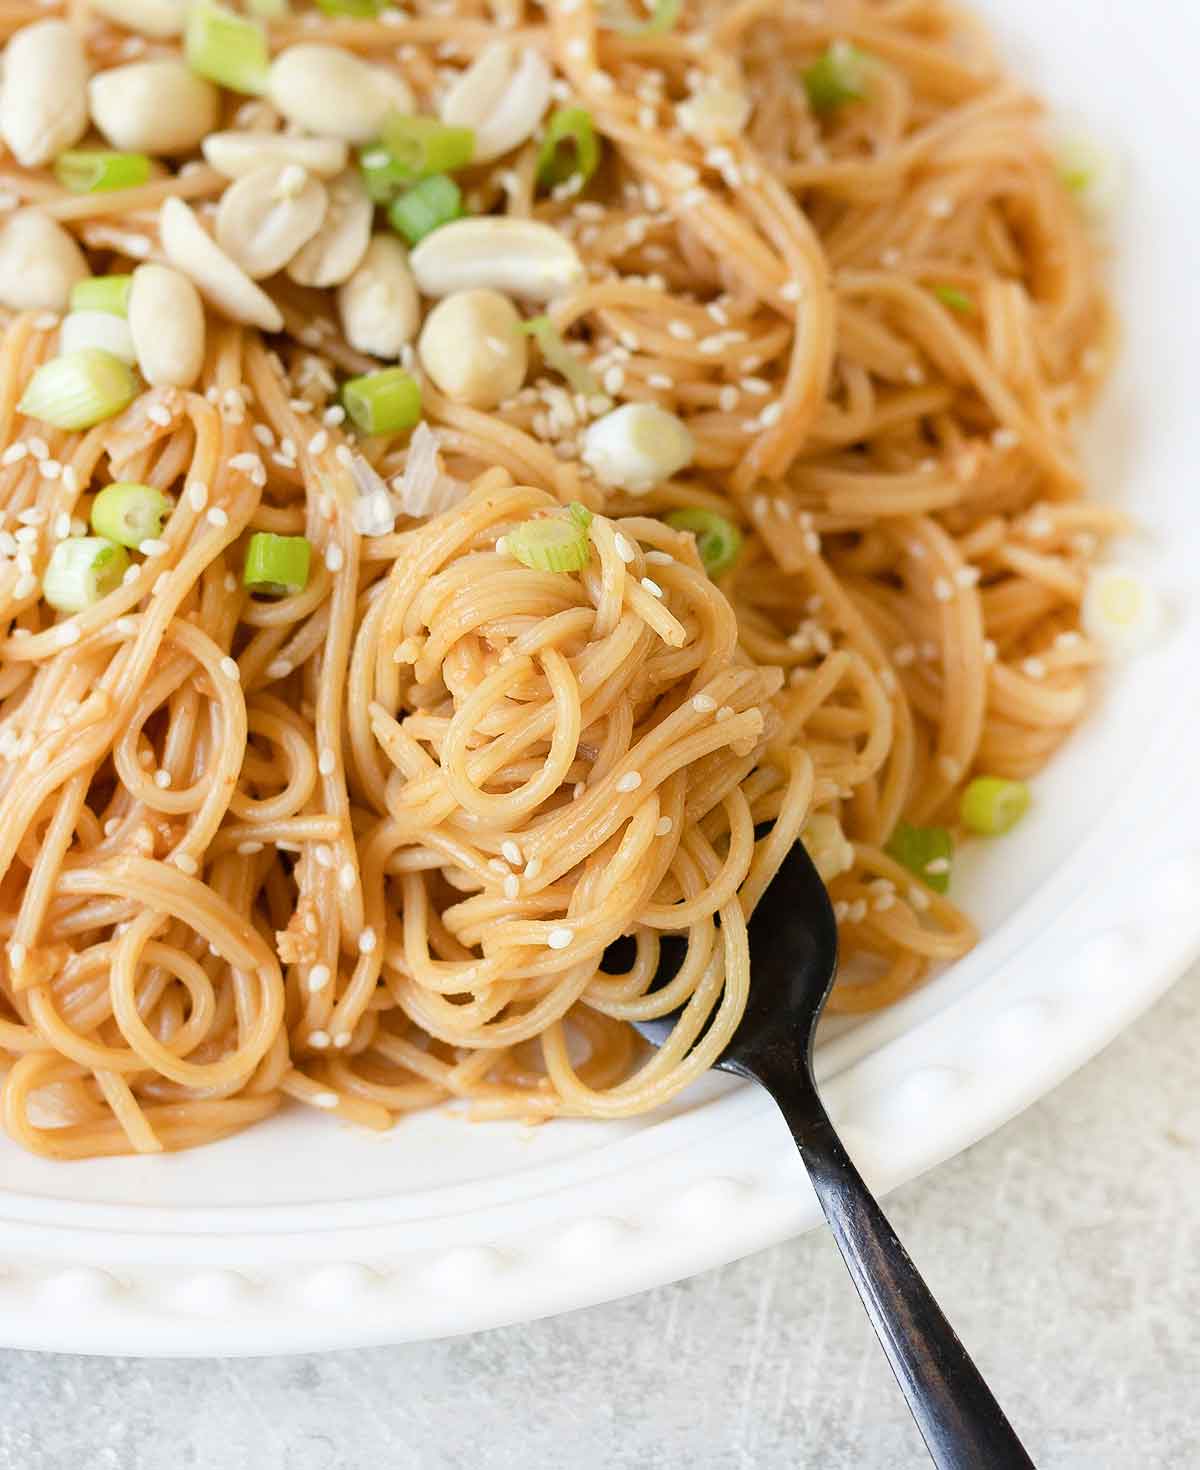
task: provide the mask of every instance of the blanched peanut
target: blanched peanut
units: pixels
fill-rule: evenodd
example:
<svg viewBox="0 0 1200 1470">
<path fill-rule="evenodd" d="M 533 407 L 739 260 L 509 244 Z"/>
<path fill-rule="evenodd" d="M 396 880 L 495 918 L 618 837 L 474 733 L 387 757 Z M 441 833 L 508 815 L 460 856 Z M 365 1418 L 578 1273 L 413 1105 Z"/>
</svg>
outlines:
<svg viewBox="0 0 1200 1470">
<path fill-rule="evenodd" d="M 128 64 L 99 73 L 92 78 L 88 90 L 92 118 L 100 132 L 115 149 L 172 155 L 192 151 L 217 124 L 220 92 L 212 83 L 194 74 L 181 60 L 159 59 Z"/>
<path fill-rule="evenodd" d="M 338 291 L 338 307 L 346 339 L 356 350 L 386 359 L 396 358 L 416 332 L 420 317 L 419 298 L 403 245 L 391 234 L 377 234 L 372 238 L 360 265 Z"/>
<path fill-rule="evenodd" d="M 593 470 L 601 484 L 624 489 L 632 493 L 645 493 L 690 464 L 694 453 L 694 442 L 685 424 L 675 415 L 655 405 L 646 403 L 626 403 L 591 424 L 584 435 L 582 458 Z"/>
<path fill-rule="evenodd" d="M 401 77 L 370 65 L 349 52 L 333 46 L 307 43 L 288 47 L 272 61 L 266 95 L 287 120 L 311 133 L 352 143 L 365 143 L 376 137 L 385 116 L 392 110 L 407 112 L 413 109 L 413 97 Z"/>
<path fill-rule="evenodd" d="M 326 184 L 328 207 L 324 221 L 315 235 L 293 258 L 287 268 L 287 274 L 300 285 L 323 288 L 343 284 L 362 262 L 370 241 L 374 205 L 367 192 L 360 171 L 353 167 Z"/>
<path fill-rule="evenodd" d="M 437 387 L 451 399 L 479 409 L 492 409 L 518 392 L 524 381 L 528 360 L 528 341 L 521 329 L 521 317 L 509 299 L 493 290 L 470 290 L 446 297 L 428 314 L 417 345 L 421 363 Z"/>
<path fill-rule="evenodd" d="M 154 386 L 191 387 L 199 377 L 205 354 L 205 315 L 200 295 L 191 281 L 181 272 L 170 267 L 148 262 L 134 271 L 128 302 L 128 320 L 139 369 L 148 383 Z"/>
<path fill-rule="evenodd" d="M 471 66 L 450 86 L 440 105 L 440 116 L 448 124 L 473 128 L 476 137 L 472 163 L 488 162 L 510 151 L 534 135 L 550 101 L 552 76 L 548 63 L 536 49 L 516 50 L 508 41 L 497 41 L 484 48 Z"/>
<path fill-rule="evenodd" d="M 279 331 L 283 325 L 282 313 L 269 296 L 258 287 L 206 232 L 193 211 L 182 199 L 172 197 L 165 200 L 159 213 L 159 229 L 163 248 L 170 262 L 191 280 L 210 304 L 234 321 L 258 326 L 268 331 Z"/>
<path fill-rule="evenodd" d="M 82 42 L 71 26 L 59 19 L 45 19 L 19 29 L 9 41 L 4 54 L 4 85 L 0 100 L 0 134 L 20 165 L 32 168 L 43 166 L 82 138 L 88 127 L 87 94 L 88 67 Z"/>
<path fill-rule="evenodd" d="M 233 130 L 210 134 L 203 140 L 202 149 L 207 162 L 225 176 L 236 180 L 269 165 L 295 164 L 318 176 L 332 177 L 346 168 L 348 153 L 347 145 L 341 140 L 253 130 L 240 131 Z"/>
<path fill-rule="evenodd" d="M 62 311 L 67 308 L 72 287 L 90 275 L 84 255 L 72 236 L 55 221 L 37 209 L 28 208 L 14 212 L 0 228 L 0 305 L 16 310 L 47 309 Z"/>
<path fill-rule="evenodd" d="M 586 277 L 582 262 L 572 243 L 550 225 L 530 219 L 491 216 L 460 219 L 445 225 L 425 237 L 411 254 L 412 270 L 422 294 L 441 297 L 462 290 L 489 288 L 520 298 L 545 302 L 581 284 Z"/>
<path fill-rule="evenodd" d="M 327 211 L 328 200 L 324 185 L 296 163 L 268 164 L 231 184 L 222 197 L 216 217 L 216 242 L 252 279 L 262 279 L 282 269 L 319 229 Z"/>
</svg>

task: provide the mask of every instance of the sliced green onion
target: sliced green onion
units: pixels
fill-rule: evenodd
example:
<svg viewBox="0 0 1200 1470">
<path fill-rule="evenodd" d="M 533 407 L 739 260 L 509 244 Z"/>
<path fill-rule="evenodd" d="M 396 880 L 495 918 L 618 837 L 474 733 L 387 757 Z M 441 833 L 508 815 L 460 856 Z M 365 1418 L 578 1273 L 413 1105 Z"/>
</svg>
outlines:
<svg viewBox="0 0 1200 1470">
<path fill-rule="evenodd" d="M 992 777 L 978 777 L 969 782 L 962 794 L 960 812 L 964 825 L 972 831 L 981 835 L 996 836 L 1005 834 L 1022 818 L 1029 808 L 1031 801 L 1030 787 L 1023 781 Z"/>
<path fill-rule="evenodd" d="M 590 557 L 590 545 L 587 530 L 566 519 L 554 516 L 524 522 L 505 535 L 507 552 L 528 567 L 541 571 L 558 572 L 578 571 L 587 565 Z"/>
<path fill-rule="evenodd" d="M 127 315 L 128 301 L 132 280 L 132 275 L 111 275 L 87 278 L 77 283 L 71 290 L 69 305 L 72 311 L 100 311 L 122 317 Z"/>
<path fill-rule="evenodd" d="M 953 855 L 953 840 L 949 831 L 942 827 L 915 827 L 901 820 L 886 845 L 885 851 L 935 892 L 943 894 L 949 890 L 951 862 Z"/>
<path fill-rule="evenodd" d="M 393 228 L 407 240 L 410 246 L 415 246 L 427 236 L 442 226 L 464 215 L 461 191 L 455 181 L 445 174 L 434 174 L 424 179 L 394 199 L 389 208 L 388 217 Z"/>
<path fill-rule="evenodd" d="M 690 507 L 669 512 L 664 518 L 667 524 L 679 530 L 692 532 L 696 538 L 698 551 L 709 577 L 716 578 L 733 566 L 740 553 L 743 539 L 737 527 L 722 515 L 702 507 Z"/>
<path fill-rule="evenodd" d="M 600 157 L 600 144 L 597 138 L 590 113 L 583 107 L 573 105 L 558 109 L 552 114 L 545 131 L 537 159 L 537 179 L 543 186 L 552 188 L 578 175 L 584 185 L 598 168 Z"/>
<path fill-rule="evenodd" d="M 470 163 L 474 153 L 475 139 L 474 129 L 445 124 L 435 118 L 392 113 L 385 120 L 381 129 L 381 142 L 400 173 L 400 181 L 410 183 L 431 175 L 449 173 Z"/>
<path fill-rule="evenodd" d="M 173 507 L 171 499 L 153 486 L 135 482 L 116 482 L 102 489 L 94 499 L 91 511 L 91 527 L 98 535 L 127 547 L 139 547 L 144 541 L 157 539 L 161 533 L 163 521 Z"/>
<path fill-rule="evenodd" d="M 85 149 L 65 151 L 55 159 L 54 170 L 58 182 L 69 191 L 78 194 L 105 192 L 135 187 L 147 182 L 151 176 L 153 166 L 151 158 L 147 154 Z"/>
<path fill-rule="evenodd" d="M 567 511 L 568 515 L 575 525 L 585 532 L 589 530 L 593 517 L 593 512 L 579 501 L 568 502 Z"/>
<path fill-rule="evenodd" d="M 270 59 L 266 32 L 260 24 L 208 0 L 199 0 L 188 12 L 184 41 L 186 62 L 193 72 L 237 92 L 259 96 L 265 91 Z"/>
<path fill-rule="evenodd" d="M 243 575 L 244 585 L 252 590 L 271 595 L 292 595 L 304 589 L 309 579 L 312 547 L 308 539 L 302 536 L 282 536 L 272 533 L 256 533 L 251 536 L 246 553 Z"/>
<path fill-rule="evenodd" d="M 317 0 L 319 8 L 327 14 L 333 16 L 347 16 L 370 19 L 379 15 L 386 6 L 388 0 Z"/>
<path fill-rule="evenodd" d="M 114 355 L 98 348 L 87 348 L 51 359 L 39 367 L 27 386 L 18 407 L 19 412 L 60 428 L 72 430 L 84 429 L 119 414 L 139 392 L 139 381 L 131 368 Z"/>
<path fill-rule="evenodd" d="M 976 310 L 975 302 L 967 293 L 951 285 L 942 284 L 933 286 L 932 292 L 935 297 L 950 309 L 965 314 L 974 314 Z"/>
<path fill-rule="evenodd" d="M 564 378 L 574 392 L 590 397 L 602 394 L 602 386 L 590 369 L 574 354 L 548 316 L 541 315 L 524 321 L 518 327 L 521 333 L 535 337 L 544 362 Z"/>
<path fill-rule="evenodd" d="M 819 115 L 831 114 L 847 103 L 862 99 L 866 94 L 866 81 L 864 73 L 865 55 L 844 41 L 834 41 L 819 58 L 801 74 L 812 110 Z"/>
<path fill-rule="evenodd" d="M 101 537 L 76 537 L 62 540 L 55 545 L 43 576 L 42 593 L 46 601 L 60 612 L 75 613 L 85 610 L 120 585 L 123 576 L 129 565 L 128 555 L 123 547 Z"/>
<path fill-rule="evenodd" d="M 398 367 L 385 369 L 348 380 L 342 388 L 342 401 L 348 415 L 355 425 L 366 434 L 382 434 L 399 432 L 413 427 L 421 418 L 421 392 L 419 384 L 409 373 Z"/>
</svg>

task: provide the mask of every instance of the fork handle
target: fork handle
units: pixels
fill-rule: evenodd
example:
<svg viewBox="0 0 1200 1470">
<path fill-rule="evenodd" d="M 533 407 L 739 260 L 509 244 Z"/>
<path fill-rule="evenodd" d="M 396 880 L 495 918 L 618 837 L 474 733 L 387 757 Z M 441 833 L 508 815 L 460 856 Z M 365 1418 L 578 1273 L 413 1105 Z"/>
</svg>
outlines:
<svg viewBox="0 0 1200 1470">
<path fill-rule="evenodd" d="M 781 1088 L 776 1100 L 789 1124 L 838 1247 L 935 1465 L 941 1470 L 1021 1470 L 1034 1464 L 841 1143 L 811 1082 L 807 1089 Z"/>
</svg>

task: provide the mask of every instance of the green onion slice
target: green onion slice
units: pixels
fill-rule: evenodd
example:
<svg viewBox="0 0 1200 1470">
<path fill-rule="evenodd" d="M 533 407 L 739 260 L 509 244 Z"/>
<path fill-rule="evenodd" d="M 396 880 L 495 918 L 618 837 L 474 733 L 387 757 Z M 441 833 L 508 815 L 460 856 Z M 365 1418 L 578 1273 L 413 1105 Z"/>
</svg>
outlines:
<svg viewBox="0 0 1200 1470">
<path fill-rule="evenodd" d="M 716 578 L 733 566 L 740 554 L 743 538 L 737 527 L 722 515 L 702 507 L 688 507 L 669 512 L 664 518 L 667 524 L 678 530 L 692 532 L 696 538 L 698 551 L 709 577 Z"/>
<path fill-rule="evenodd" d="M 98 493 L 93 502 L 91 512 L 91 526 L 97 535 L 124 546 L 138 548 L 145 541 L 159 538 L 163 522 L 173 507 L 171 499 L 153 486 L 135 482 L 117 482 L 106 487 Z"/>
<path fill-rule="evenodd" d="M 535 338 L 543 359 L 547 365 L 562 376 L 574 392 L 591 397 L 602 394 L 602 386 L 590 369 L 574 354 L 548 316 L 540 315 L 520 323 L 519 331 Z"/>
<path fill-rule="evenodd" d="M 150 179 L 153 167 L 152 159 L 147 154 L 85 149 L 65 151 L 55 159 L 54 170 L 58 182 L 70 192 L 81 194 L 112 191 L 139 186 Z"/>
<path fill-rule="evenodd" d="M 590 559 L 590 545 L 587 531 L 570 520 L 555 516 L 523 522 L 505 536 L 508 553 L 531 569 L 552 572 L 568 572 L 582 570 Z"/>
<path fill-rule="evenodd" d="M 348 380 L 342 387 L 342 401 L 348 415 L 359 429 L 368 434 L 387 434 L 410 429 L 420 420 L 422 403 L 419 383 L 408 373 L 399 367 L 385 369 Z"/>
<path fill-rule="evenodd" d="M 427 236 L 442 226 L 463 216 L 464 211 L 461 192 L 454 180 L 445 174 L 435 174 L 423 179 L 393 200 L 387 213 L 392 227 L 414 247 Z"/>
<path fill-rule="evenodd" d="M 964 825 L 973 832 L 988 836 L 1004 835 L 1022 818 L 1029 808 L 1031 801 L 1031 791 L 1026 782 L 995 777 L 978 777 L 969 782 L 962 794 L 960 812 Z"/>
<path fill-rule="evenodd" d="M 97 348 L 85 348 L 47 361 L 39 367 L 27 386 L 18 406 L 18 412 L 64 429 L 75 430 L 83 429 L 119 414 L 139 392 L 138 380 L 132 369 L 113 354 Z"/>
<path fill-rule="evenodd" d="M 584 185 L 596 171 L 600 158 L 600 144 L 595 132 L 590 112 L 581 106 L 572 105 L 555 110 L 548 122 L 538 155 L 537 178 L 543 186 L 552 188 L 578 175 Z"/>
<path fill-rule="evenodd" d="M 333 16 L 348 16 L 368 19 L 377 17 L 386 6 L 387 0 L 317 0 L 320 9 L 327 14 Z"/>
<path fill-rule="evenodd" d="M 75 613 L 85 610 L 119 586 L 129 563 L 128 555 L 123 547 L 101 537 L 66 538 L 55 545 L 44 574 L 42 588 L 44 599 L 60 612 Z"/>
<path fill-rule="evenodd" d="M 302 536 L 282 536 L 272 533 L 254 533 L 247 547 L 243 575 L 244 586 L 254 591 L 275 596 L 292 595 L 304 589 L 309 579 L 312 547 L 308 539 Z"/>
<path fill-rule="evenodd" d="M 958 288 L 951 285 L 942 284 L 933 286 L 932 291 L 935 297 L 950 309 L 965 314 L 974 314 L 976 310 L 975 302 L 967 293 Z"/>
<path fill-rule="evenodd" d="M 812 110 L 819 115 L 831 114 L 849 102 L 860 100 L 866 95 L 865 55 L 844 41 L 834 41 L 813 64 L 803 71 L 802 78 Z"/>
<path fill-rule="evenodd" d="M 949 890 L 951 862 L 953 855 L 953 840 L 949 831 L 942 827 L 915 827 L 901 820 L 886 845 L 885 851 L 935 892 L 944 894 Z"/>
<path fill-rule="evenodd" d="M 568 515 L 575 525 L 585 532 L 589 530 L 593 517 L 593 512 L 579 501 L 570 501 L 566 507 Z"/>
<path fill-rule="evenodd" d="M 184 41 L 186 62 L 193 72 L 239 93 L 261 95 L 265 90 L 270 58 L 266 34 L 262 25 L 208 0 L 198 0 L 188 12 Z"/>
<path fill-rule="evenodd" d="M 122 317 L 127 315 L 128 301 L 132 280 L 132 275 L 112 275 L 106 276 L 90 277 L 77 283 L 71 290 L 69 305 L 72 311 L 100 311 Z"/>
<path fill-rule="evenodd" d="M 382 144 L 398 172 L 398 182 L 411 183 L 434 174 L 449 173 L 470 163 L 474 152 L 475 138 L 474 129 L 447 125 L 434 118 L 391 113 L 385 120 L 381 129 Z"/>
</svg>

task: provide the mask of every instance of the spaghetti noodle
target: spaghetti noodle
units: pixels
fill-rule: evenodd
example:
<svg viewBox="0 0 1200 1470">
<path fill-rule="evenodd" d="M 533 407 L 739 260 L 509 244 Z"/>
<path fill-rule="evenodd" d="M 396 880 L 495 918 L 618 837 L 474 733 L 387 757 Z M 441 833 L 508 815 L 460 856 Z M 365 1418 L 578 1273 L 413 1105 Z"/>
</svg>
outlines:
<svg viewBox="0 0 1200 1470">
<path fill-rule="evenodd" d="M 975 941 L 969 919 L 886 850 L 898 823 L 954 825 L 963 786 L 976 773 L 1020 779 L 1037 772 L 1084 714 L 1097 647 L 1078 628 L 1089 565 L 1120 518 L 1087 499 L 1070 428 L 1102 379 L 1111 334 L 1094 245 L 1040 133 L 1038 107 L 996 64 L 976 27 L 940 0 L 688 3 L 672 30 L 615 26 L 591 2 L 419 1 L 377 19 L 290 17 L 271 25 L 272 48 L 318 37 L 403 73 L 422 111 L 497 34 L 551 61 L 558 91 L 583 106 L 605 151 L 585 186 L 538 190 L 538 141 L 461 175 L 467 208 L 551 224 L 583 259 L 587 280 L 549 304 L 550 325 L 595 380 L 576 392 L 549 368 L 495 410 L 468 406 L 423 383 L 424 429 L 436 436 L 435 513 L 360 535 L 353 512 L 364 486 L 414 484 L 415 436 L 355 437 L 336 402 L 337 376 L 379 367 L 343 338 L 328 293 L 279 277 L 265 283 L 287 326 L 272 339 L 212 316 L 197 388 L 149 387 L 119 416 L 80 432 L 47 428 L 17 409 L 30 376 L 57 351 L 58 316 L 11 312 L 0 349 L 0 936 L 0 1047 L 5 1128 L 23 1146 L 58 1159 L 189 1147 L 257 1123 L 290 1098 L 375 1129 L 442 1099 L 467 1099 L 479 1117 L 624 1116 L 658 1106 L 710 1066 L 736 1027 L 751 977 L 745 920 L 792 842 L 805 837 L 835 898 L 846 971 L 831 1006 L 854 1013 L 890 1004 Z M 227 181 L 198 162 L 121 192 L 77 195 L 8 162 L 0 186 L 58 220 L 112 273 L 162 255 L 158 210 L 166 198 L 215 199 Z M 79 533 L 94 493 L 113 480 L 146 484 L 172 497 L 170 518 L 112 592 L 66 617 L 45 603 L 40 582 L 55 541 Z M 654 403 L 683 421 L 694 447 L 689 467 L 639 493 L 600 484 L 584 456 L 589 425 L 619 403 Z M 589 506 L 587 565 L 566 573 L 525 566 L 506 547 L 516 526 Z M 314 564 L 303 589 L 268 600 L 241 585 L 248 535 L 306 536 Z M 850 105 L 822 110 L 799 79 L 838 43 L 867 59 L 870 85 Z M 713 581 L 691 536 L 663 519 L 678 508 L 709 509 L 742 529 L 741 554 Z M 718 94 L 747 99 L 747 120 L 714 143 L 696 132 L 696 108 Z M 115 65 L 128 38 L 70 6 L 94 67 Z M 686 934 L 687 960 L 665 991 L 650 992 L 662 933 Z M 644 1057 L 627 1022 L 684 1008 L 663 1049 Z M 631 934 L 636 955 L 623 973 L 605 969 L 605 949 Z M 47 13 L 14 2 L 3 17 L 10 31 Z"/>
</svg>

